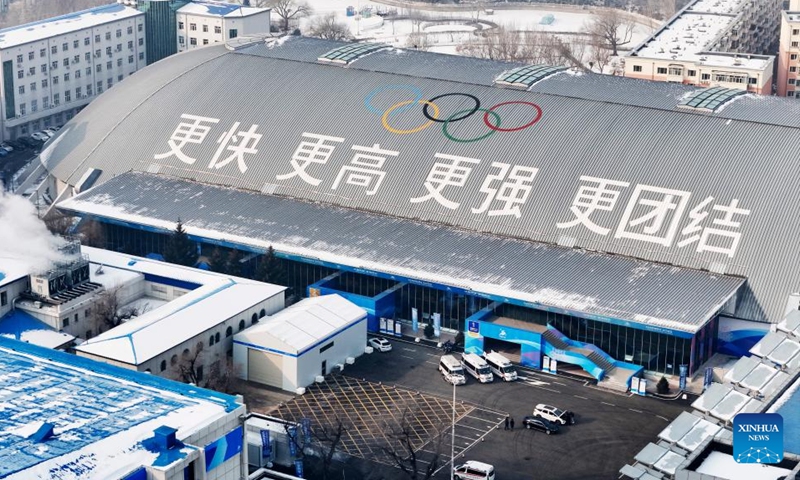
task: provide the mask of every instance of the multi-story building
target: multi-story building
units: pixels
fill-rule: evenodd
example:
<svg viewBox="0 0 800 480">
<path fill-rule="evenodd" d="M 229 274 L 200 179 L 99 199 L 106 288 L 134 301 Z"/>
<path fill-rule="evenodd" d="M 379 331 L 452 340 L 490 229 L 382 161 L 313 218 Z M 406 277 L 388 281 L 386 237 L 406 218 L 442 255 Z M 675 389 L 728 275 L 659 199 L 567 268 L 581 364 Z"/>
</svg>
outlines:
<svg viewBox="0 0 800 480">
<path fill-rule="evenodd" d="M 777 89 L 777 94 L 781 96 L 796 97 L 796 85 L 797 85 L 800 50 L 800 0 L 789 0 L 789 11 L 783 11 L 781 17 L 781 23 L 780 42 L 778 60 Z"/>
<path fill-rule="evenodd" d="M 625 61 L 625 76 L 649 80 L 705 86 L 717 86 L 745 90 L 755 93 L 772 94 L 774 56 L 767 54 L 774 50 L 779 28 L 778 18 L 782 4 L 782 0 L 764 0 L 756 2 L 745 0 L 694 0 L 634 49 Z"/>
<path fill-rule="evenodd" d="M 4 139 L 27 134 L 47 126 L 66 122 L 95 97 L 146 65 L 145 47 L 144 14 L 133 8 L 119 4 L 111 4 L 45 20 L 0 30 L 0 59 L 3 69 L 0 85 L 3 113 L 0 117 L 0 136 Z"/>
<path fill-rule="evenodd" d="M 186 0 L 138 0 L 134 2 L 130 0 L 128 4 L 135 4 L 137 8 L 145 14 L 145 21 L 147 56 L 148 64 L 153 63 L 176 53 L 177 53 L 176 11 L 190 2 Z"/>
<path fill-rule="evenodd" d="M 239 36 L 260 33 L 268 33 L 270 25 L 270 9 L 245 6 L 238 4 L 204 1 L 197 1 L 186 4 L 177 11 L 177 50 L 180 52 L 215 43 L 222 43 Z"/>
</svg>

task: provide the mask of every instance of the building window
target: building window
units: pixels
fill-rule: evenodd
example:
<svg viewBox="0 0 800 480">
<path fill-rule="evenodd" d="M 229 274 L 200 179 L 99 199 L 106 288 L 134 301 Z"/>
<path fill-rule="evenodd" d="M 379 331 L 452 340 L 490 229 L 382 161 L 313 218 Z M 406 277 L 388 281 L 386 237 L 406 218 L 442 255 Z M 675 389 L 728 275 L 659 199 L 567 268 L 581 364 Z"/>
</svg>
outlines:
<svg viewBox="0 0 800 480">
<path fill-rule="evenodd" d="M 141 23 L 137 25 L 138 28 L 136 29 L 140 32 L 144 31 L 143 30 L 143 23 L 142 25 Z"/>
<path fill-rule="evenodd" d="M 319 349 L 319 353 L 322 353 L 328 350 L 334 346 L 334 342 L 333 341 L 325 345 Z"/>
<path fill-rule="evenodd" d="M 127 44 L 128 48 L 129 49 L 133 49 L 133 41 L 131 40 L 130 42 L 129 40 Z"/>
<path fill-rule="evenodd" d="M 88 339 L 92 338 L 92 330 L 87 330 L 85 335 L 86 339 Z"/>
<path fill-rule="evenodd" d="M 130 64 L 134 63 L 134 56 L 132 55 L 131 54 L 128 58 L 128 63 Z"/>
<path fill-rule="evenodd" d="M 67 51 L 68 49 L 68 42 L 67 44 L 66 42 L 62 44 L 62 51 Z"/>
<path fill-rule="evenodd" d="M 636 72 L 642 72 L 642 66 L 640 65 L 634 65 L 633 67 L 633 71 Z"/>
<path fill-rule="evenodd" d="M 791 85 L 795 85 L 796 83 L 796 79 L 792 78 L 791 77 L 788 81 L 788 84 Z"/>
<path fill-rule="evenodd" d="M 73 62 L 71 63 L 76 63 L 76 64 L 80 62 L 80 55 L 75 55 L 73 58 Z"/>
<path fill-rule="evenodd" d="M 23 61 L 23 56 L 22 54 L 18 54 L 16 58 L 17 63 L 22 63 Z"/>
<path fill-rule="evenodd" d="M 794 73 L 798 72 L 797 71 L 797 67 L 796 66 L 793 66 L 789 67 L 789 72 Z"/>
<path fill-rule="evenodd" d="M 221 336 L 219 332 L 216 332 L 214 336 L 215 341 L 217 344 L 220 340 Z"/>
<path fill-rule="evenodd" d="M 190 30 L 192 31 L 196 31 L 196 25 L 195 23 L 191 23 L 190 26 Z"/>
<path fill-rule="evenodd" d="M 70 102 L 71 100 L 71 92 L 70 90 L 66 90 L 64 94 L 65 100 L 65 102 Z M 77 315 L 76 316 L 77 318 Z"/>
<path fill-rule="evenodd" d="M 183 29 L 184 27 L 184 22 L 180 21 L 178 23 L 178 29 Z"/>
<path fill-rule="evenodd" d="M 209 338 L 209 346 L 213 346 L 214 344 L 214 335 L 212 334 Z"/>
<path fill-rule="evenodd" d="M 123 62 L 122 58 L 118 58 L 117 61 L 117 66 L 120 67 L 122 66 Z"/>
<path fill-rule="evenodd" d="M 139 60 L 144 60 L 144 52 L 140 52 L 139 55 Z"/>
<path fill-rule="evenodd" d="M 196 38 L 192 37 L 190 37 L 190 45 L 194 45 L 193 46 L 197 45 L 197 43 Z"/>
<path fill-rule="evenodd" d="M 68 67 L 69 65 L 69 59 L 66 58 L 62 60 L 62 63 L 64 67 Z"/>
<path fill-rule="evenodd" d="M 69 81 L 70 79 L 70 75 L 69 73 L 65 73 L 64 76 L 64 81 Z"/>
<path fill-rule="evenodd" d="M 46 49 L 42 48 L 39 53 L 40 53 L 40 57 L 45 57 L 46 55 Z"/>
<path fill-rule="evenodd" d="M 42 73 L 46 73 L 47 71 L 47 64 L 42 64 L 40 67 L 40 69 Z"/>
<path fill-rule="evenodd" d="M 76 324 L 79 320 L 79 314 L 77 313 L 75 314 L 74 315 L 74 320 Z"/>
<path fill-rule="evenodd" d="M 237 38 L 238 36 L 238 30 L 236 29 L 230 29 L 229 32 L 229 39 Z"/>
<path fill-rule="evenodd" d="M 251 325 L 254 325 L 258 323 L 259 319 L 258 320 L 258 315 L 254 313 L 252 316 L 251 321 Z"/>
<path fill-rule="evenodd" d="M 112 78 L 108 78 L 107 81 L 107 88 L 111 88 L 113 85 L 113 80 Z"/>
<path fill-rule="evenodd" d="M 35 75 L 35 67 L 29 67 L 29 75 Z"/>
<path fill-rule="evenodd" d="M 704 74 L 701 74 L 701 79 L 704 80 L 710 80 L 710 74 L 706 73 L 702 73 Z"/>
<path fill-rule="evenodd" d="M 36 112 L 38 109 L 38 100 L 34 99 L 35 100 L 31 100 L 31 110 L 32 112 Z"/>
<path fill-rule="evenodd" d="M 748 77 L 748 84 L 751 85 L 756 85 L 758 79 L 754 77 Z"/>
<path fill-rule="evenodd" d="M 48 79 L 42 79 L 41 84 L 42 88 L 46 88 L 48 85 Z"/>
<path fill-rule="evenodd" d="M 20 103 L 19 107 L 20 115 L 22 116 L 26 114 L 26 104 L 24 103 Z"/>
<path fill-rule="evenodd" d="M 160 363 L 160 371 L 163 372 L 166 370 L 167 364 L 166 360 L 162 360 Z"/>
<path fill-rule="evenodd" d="M 58 52 L 57 47 L 58 46 L 53 45 L 51 48 L 51 54 L 56 54 Z"/>
<path fill-rule="evenodd" d="M 231 326 L 228 326 L 226 330 L 226 338 L 231 336 L 233 332 L 233 330 Z"/>
<path fill-rule="evenodd" d="M 86 67 L 85 72 L 85 73 L 87 76 L 91 76 L 91 67 Z"/>
<path fill-rule="evenodd" d="M 108 46 L 110 47 L 106 47 L 106 54 L 110 56 L 112 55 L 112 47 Z"/>
<path fill-rule="evenodd" d="M 221 34 L 221 27 L 219 26 L 215 26 L 214 29 L 214 33 L 217 34 Z"/>
<path fill-rule="evenodd" d="M 179 36 L 178 39 L 180 45 L 184 45 L 185 41 L 183 36 Z"/>
<path fill-rule="evenodd" d="M 76 70 L 75 73 L 75 78 L 77 79 L 81 77 L 81 70 Z"/>
<path fill-rule="evenodd" d="M 96 67 L 96 72 L 100 73 L 102 70 L 102 66 L 101 64 L 97 64 Z"/>
<path fill-rule="evenodd" d="M 18 70 L 17 75 L 18 79 L 20 79 L 24 78 L 24 71 L 22 70 Z"/>
<path fill-rule="evenodd" d="M 130 35 L 133 33 L 133 28 L 132 26 L 128 26 L 126 32 L 127 30 L 127 34 Z"/>
<path fill-rule="evenodd" d="M 208 39 L 203 39 L 203 45 L 208 45 L 209 42 Z"/>
<path fill-rule="evenodd" d="M 793 97 L 795 96 L 795 92 L 793 91 L 789 91 L 787 94 L 788 97 Z"/>
<path fill-rule="evenodd" d="M 800 29 L 793 29 L 792 31 L 792 35 L 796 35 L 800 34 Z"/>
<path fill-rule="evenodd" d="M 667 74 L 667 68 L 665 67 L 658 67 L 657 69 L 657 73 L 660 74 Z"/>
<path fill-rule="evenodd" d="M 240 332 L 244 330 L 245 328 L 245 320 L 243 319 L 241 319 L 239 323 L 239 330 Z"/>
<path fill-rule="evenodd" d="M 57 69 L 58 65 L 58 62 L 56 61 L 52 61 L 51 64 L 51 70 L 56 69 Z"/>
<path fill-rule="evenodd" d="M 170 362 L 170 363 L 173 367 L 174 366 L 176 365 L 178 361 L 178 357 L 177 354 L 175 354 L 171 357 Z"/>
<path fill-rule="evenodd" d="M 19 94 L 23 94 L 25 93 L 25 89 L 24 85 L 20 85 L 18 88 L 18 90 Z"/>
<path fill-rule="evenodd" d="M 0 292 L 0 306 L 6 306 L 8 302 L 7 293 L 8 292 L 2 291 L 4 292 Z"/>
<path fill-rule="evenodd" d="M 91 96 L 92 94 L 92 85 L 87 85 L 86 88 L 86 92 L 87 96 Z"/>
<path fill-rule="evenodd" d="M 266 312 L 265 309 L 261 309 L 259 313 L 259 318 L 264 318 L 262 317 L 266 316 Z"/>
<path fill-rule="evenodd" d="M 48 108 L 49 106 L 49 97 L 44 97 L 42 98 L 43 108 Z"/>
<path fill-rule="evenodd" d="M 98 34 L 96 35 L 95 36 L 95 43 L 99 43 L 101 40 L 101 38 L 99 34 Z"/>
<path fill-rule="evenodd" d="M 205 33 L 209 32 L 208 31 L 208 25 L 202 25 L 202 31 Z"/>
<path fill-rule="evenodd" d="M 676 76 L 681 76 L 683 71 L 683 69 L 678 67 L 670 67 L 668 71 L 669 75 Z"/>
<path fill-rule="evenodd" d="M 31 91 L 35 91 L 36 89 L 36 83 L 34 82 L 32 83 L 31 83 L 29 87 Z"/>
<path fill-rule="evenodd" d="M 90 37 L 85 37 L 84 40 L 84 44 L 85 46 L 89 46 L 91 42 L 90 39 Z"/>
<path fill-rule="evenodd" d="M 203 370 L 203 365 L 201 365 L 196 368 L 196 375 L 198 382 L 203 380 L 204 373 Z"/>
<path fill-rule="evenodd" d="M 121 73 L 119 76 L 118 74 L 117 81 L 120 82 L 123 80 L 123 76 Z"/>
<path fill-rule="evenodd" d="M 82 94 L 82 87 L 79 86 L 78 88 L 77 86 L 75 90 L 76 98 L 81 98 Z"/>
<path fill-rule="evenodd" d="M 798 56 L 797 54 L 791 54 L 790 56 L 790 60 L 797 60 Z"/>
<path fill-rule="evenodd" d="M 62 328 L 68 327 L 70 323 L 70 319 L 67 317 L 62 320 Z"/>
<path fill-rule="evenodd" d="M 53 104 L 56 105 L 56 106 L 60 104 L 60 95 L 59 93 L 55 93 L 53 96 Z"/>
<path fill-rule="evenodd" d="M 32 51 L 28 53 L 28 60 L 34 60 L 35 55 L 33 51 Z"/>
<path fill-rule="evenodd" d="M 105 35 L 105 40 L 111 40 L 111 34 L 110 32 L 106 32 Z"/>
<path fill-rule="evenodd" d="M 696 70 L 691 70 L 691 69 L 687 71 L 688 76 L 691 77 L 696 77 L 697 73 Z"/>
<path fill-rule="evenodd" d="M 52 80 L 53 85 L 57 85 L 59 82 L 59 78 L 58 76 L 54 76 L 53 75 Z"/>
<path fill-rule="evenodd" d="M 138 44 L 139 46 L 143 46 L 144 40 L 143 38 L 139 38 L 138 40 Z"/>
<path fill-rule="evenodd" d="M 798 41 L 792 41 L 791 44 L 792 47 L 798 47 Z"/>
<path fill-rule="evenodd" d="M 75 49 L 79 48 L 79 40 L 74 40 L 73 43 L 73 48 Z"/>
</svg>

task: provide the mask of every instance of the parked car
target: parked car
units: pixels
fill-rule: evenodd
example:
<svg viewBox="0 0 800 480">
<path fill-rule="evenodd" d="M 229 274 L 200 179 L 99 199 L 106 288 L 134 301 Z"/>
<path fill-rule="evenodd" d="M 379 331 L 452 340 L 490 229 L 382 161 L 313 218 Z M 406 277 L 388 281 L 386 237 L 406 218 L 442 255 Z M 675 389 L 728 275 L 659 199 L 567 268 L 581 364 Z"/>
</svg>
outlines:
<svg viewBox="0 0 800 480">
<path fill-rule="evenodd" d="M 378 351 L 383 352 L 388 352 L 392 350 L 392 344 L 386 340 L 382 338 L 374 337 L 375 338 L 370 338 L 368 342 L 370 346 L 371 346 Z"/>
<path fill-rule="evenodd" d="M 5 157 L 10 153 L 7 150 L 0 148 L 0 157 Z"/>
<path fill-rule="evenodd" d="M 574 412 L 566 410 L 562 410 L 550 405 L 542 404 L 538 404 L 533 411 L 533 416 L 543 418 L 551 422 L 562 425 L 571 425 L 575 424 Z"/>
<path fill-rule="evenodd" d="M 32 137 L 23 136 L 17 138 L 17 141 L 29 148 L 37 148 L 41 145 L 42 141 L 41 140 L 37 140 Z"/>
<path fill-rule="evenodd" d="M 463 374 L 457 373 L 442 372 L 442 378 L 447 382 L 453 385 L 462 385 L 466 384 L 466 378 Z"/>
<path fill-rule="evenodd" d="M 47 134 L 51 137 L 55 135 L 58 130 L 57 128 L 53 127 L 49 127 L 45 129 L 42 132 Z"/>
<path fill-rule="evenodd" d="M 35 140 L 37 140 L 41 142 L 46 142 L 51 137 L 46 134 L 42 132 L 35 132 L 31 134 L 31 138 Z"/>
<path fill-rule="evenodd" d="M 14 151 L 14 147 L 5 142 L 1 143 L 0 144 L 0 149 L 2 149 L 10 153 Z"/>
<path fill-rule="evenodd" d="M 5 143 L 17 150 L 24 150 L 28 147 L 16 140 L 7 140 Z"/>
<path fill-rule="evenodd" d="M 453 474 L 454 478 L 460 480 L 494 480 L 494 468 L 492 465 L 481 462 L 470 460 L 461 465 L 454 467 Z"/>
<path fill-rule="evenodd" d="M 554 434 L 559 432 L 559 426 L 543 418 L 530 416 L 526 416 L 523 420 L 523 424 L 526 429 L 530 429 L 542 431 L 548 435 Z"/>
</svg>

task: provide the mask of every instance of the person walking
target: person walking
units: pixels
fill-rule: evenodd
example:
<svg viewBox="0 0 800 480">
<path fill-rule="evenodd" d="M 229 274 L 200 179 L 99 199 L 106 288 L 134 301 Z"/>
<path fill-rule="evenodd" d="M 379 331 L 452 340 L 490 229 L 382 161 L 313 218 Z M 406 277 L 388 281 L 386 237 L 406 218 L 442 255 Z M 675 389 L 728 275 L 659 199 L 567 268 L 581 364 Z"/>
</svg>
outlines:
<svg viewBox="0 0 800 480">
<path fill-rule="evenodd" d="M 504 426 L 504 430 L 509 430 L 509 422 L 510 418 L 508 415 L 505 417 Z"/>
<path fill-rule="evenodd" d="M 510 430 L 513 430 L 514 428 L 514 421 L 513 417 L 511 417 L 509 422 L 510 426 Z"/>
</svg>

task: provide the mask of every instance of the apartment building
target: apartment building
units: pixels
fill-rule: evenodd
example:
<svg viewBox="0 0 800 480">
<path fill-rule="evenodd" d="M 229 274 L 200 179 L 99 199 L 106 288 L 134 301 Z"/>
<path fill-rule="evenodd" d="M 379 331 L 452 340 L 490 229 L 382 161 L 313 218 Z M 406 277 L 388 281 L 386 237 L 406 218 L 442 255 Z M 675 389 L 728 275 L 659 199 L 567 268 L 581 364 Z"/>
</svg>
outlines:
<svg viewBox="0 0 800 480">
<path fill-rule="evenodd" d="M 629 77 L 702 86 L 717 86 L 745 90 L 755 93 L 772 94 L 774 56 L 767 54 L 776 48 L 779 24 L 778 20 L 783 1 L 779 0 L 694 0 L 634 49 L 625 62 L 625 75 Z"/>
<path fill-rule="evenodd" d="M 783 11 L 781 15 L 781 25 L 778 61 L 777 87 L 776 92 L 779 96 L 796 97 L 800 94 L 796 94 L 796 86 L 798 82 L 798 69 L 800 66 L 800 61 L 798 58 L 800 55 L 800 0 L 789 0 L 789 11 Z"/>
<path fill-rule="evenodd" d="M 4 112 L 0 119 L 0 137 L 6 139 L 28 134 L 51 125 L 64 124 L 95 97 L 146 65 L 144 19 L 144 14 L 129 6 L 118 4 L 111 4 L 45 20 L 0 30 L 0 60 L 4 69 L 0 81 L 0 95 Z"/>
<path fill-rule="evenodd" d="M 205 45 L 225 42 L 236 37 L 258 33 L 268 33 L 270 25 L 270 8 L 259 8 L 227 3 L 203 1 L 196 1 L 189 3 L 177 10 L 176 18 L 177 24 L 177 45 L 178 53 Z"/>
</svg>

